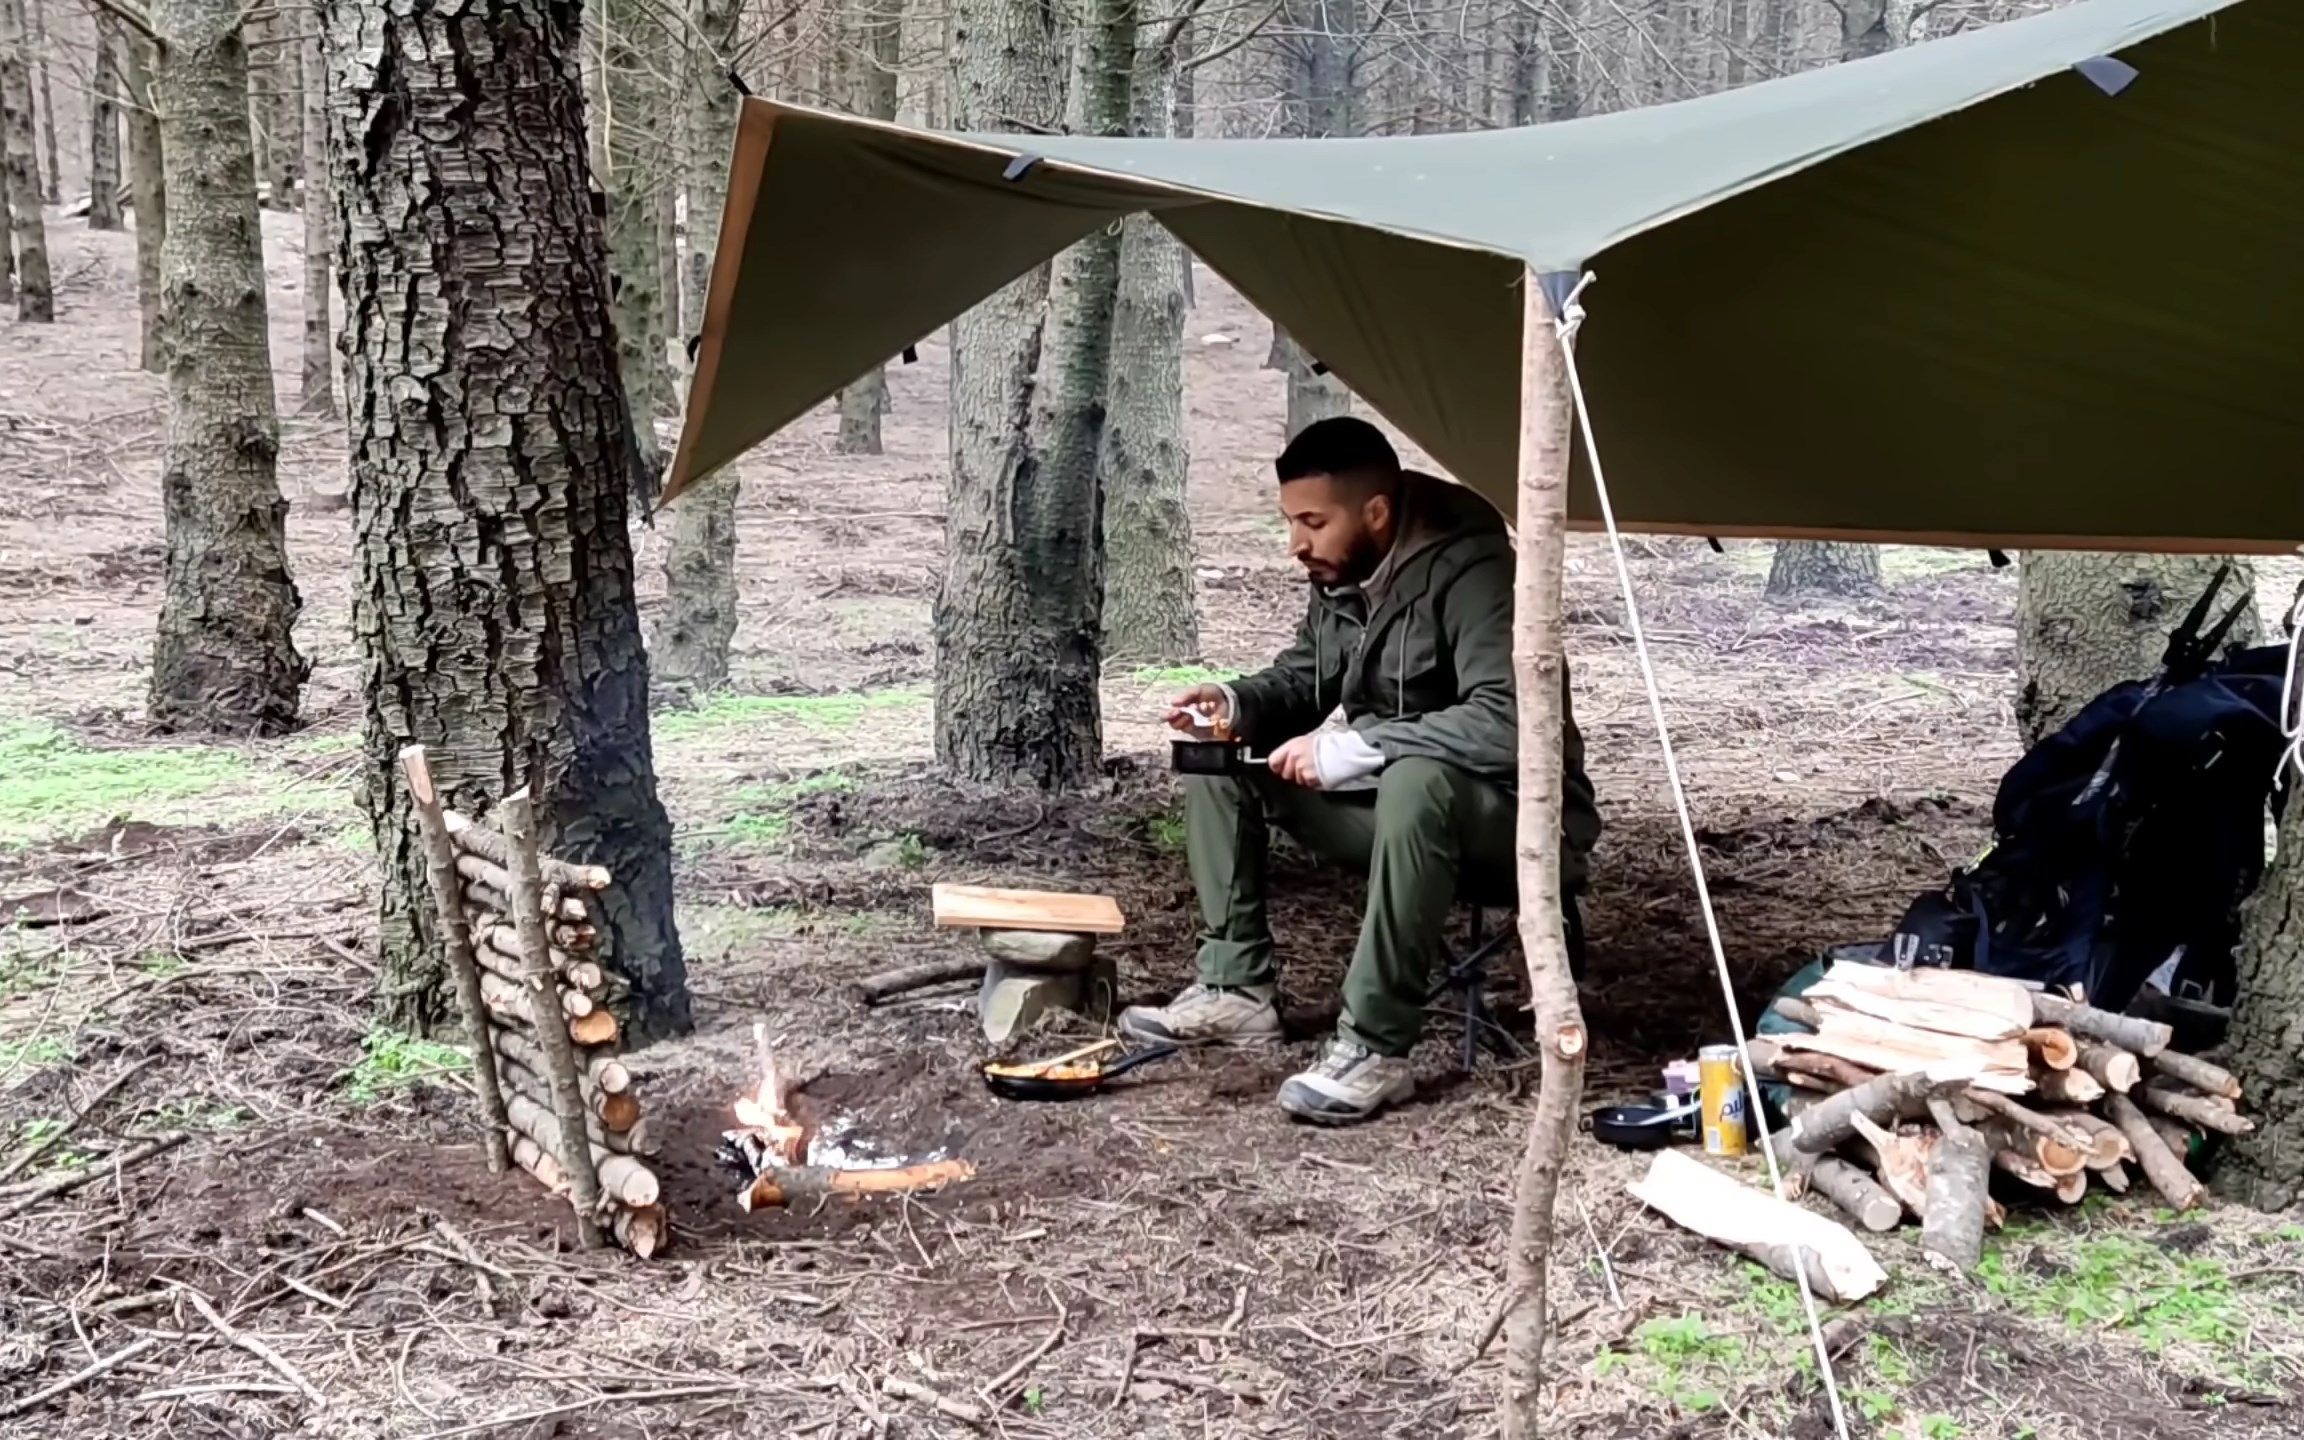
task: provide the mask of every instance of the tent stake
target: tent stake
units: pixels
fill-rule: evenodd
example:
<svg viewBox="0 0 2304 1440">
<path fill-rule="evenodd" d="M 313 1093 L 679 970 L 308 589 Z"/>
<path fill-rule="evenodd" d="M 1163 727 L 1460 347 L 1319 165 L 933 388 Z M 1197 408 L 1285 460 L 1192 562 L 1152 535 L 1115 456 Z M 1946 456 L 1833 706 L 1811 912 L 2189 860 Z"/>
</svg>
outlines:
<svg viewBox="0 0 2304 1440">
<path fill-rule="evenodd" d="M 1562 909 L 1563 725 L 1566 683 L 1562 591 L 1574 406 L 1552 306 L 1535 271 L 1522 275 L 1523 315 L 1517 491 L 1514 647 L 1519 732 L 1518 865 L 1519 920 L 1535 1017 L 1542 1083 L 1516 1180 L 1507 1274 L 1508 1310 L 1502 1414 L 1504 1440 L 1525 1440 L 1538 1434 L 1546 1319 L 1546 1282 L 1556 1197 L 1575 1128 L 1587 1046 L 1577 989 L 1570 973 Z"/>
</svg>

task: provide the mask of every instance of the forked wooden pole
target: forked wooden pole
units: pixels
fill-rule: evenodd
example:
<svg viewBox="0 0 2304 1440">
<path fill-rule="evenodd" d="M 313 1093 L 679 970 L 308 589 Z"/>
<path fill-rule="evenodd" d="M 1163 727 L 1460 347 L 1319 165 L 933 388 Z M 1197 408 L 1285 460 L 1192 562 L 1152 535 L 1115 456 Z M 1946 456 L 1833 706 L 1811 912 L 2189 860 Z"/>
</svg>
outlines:
<svg viewBox="0 0 2304 1440">
<path fill-rule="evenodd" d="M 501 1174 L 510 1166 L 506 1109 L 500 1087 L 470 931 L 461 906 L 455 849 L 449 836 L 442 805 L 423 745 L 409 745 L 398 756 L 407 779 L 425 850 L 429 885 L 434 897 L 440 941 L 473 1057 L 473 1078 L 484 1116 L 486 1153 L 490 1171 Z"/>
<path fill-rule="evenodd" d="M 1525 1440 L 1538 1434 L 1547 1320 L 1547 1273 L 1557 1191 L 1575 1127 L 1587 1046 L 1577 990 L 1569 969 L 1561 892 L 1565 667 L 1562 594 L 1567 494 L 1573 441 L 1573 402 L 1552 312 L 1537 273 L 1524 270 L 1517 498 L 1514 648 L 1519 735 L 1517 870 L 1521 937 L 1529 972 L 1542 1083 L 1516 1182 L 1507 1275 L 1506 1341 L 1502 1428 L 1506 1440 Z"/>
<path fill-rule="evenodd" d="M 568 1183 L 581 1245 L 597 1249 L 602 1242 L 600 1180 L 587 1138 L 584 1107 L 560 993 L 550 966 L 544 916 L 543 866 L 537 840 L 530 792 L 524 787 L 504 797 L 501 804 L 514 911 L 525 973 L 521 988 L 534 1038 L 546 1061 L 554 1117 L 557 1122 L 558 1156 Z"/>
</svg>

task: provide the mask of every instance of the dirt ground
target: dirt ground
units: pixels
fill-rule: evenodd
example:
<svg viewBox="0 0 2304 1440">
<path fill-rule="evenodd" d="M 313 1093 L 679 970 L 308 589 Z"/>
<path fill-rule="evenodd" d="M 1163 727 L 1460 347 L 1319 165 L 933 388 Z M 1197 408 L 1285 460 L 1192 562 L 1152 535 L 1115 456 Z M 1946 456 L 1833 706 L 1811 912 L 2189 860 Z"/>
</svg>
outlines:
<svg viewBox="0 0 2304 1440">
<path fill-rule="evenodd" d="M 636 1057 L 676 1236 L 658 1262 L 571 1252 L 563 1211 L 525 1179 L 486 1173 L 455 1054 L 370 1028 L 371 852 L 354 808 L 358 668 L 348 640 L 349 520 L 298 503 L 290 527 L 313 671 L 306 732 L 269 744 L 191 746 L 149 737 L 138 718 L 160 578 L 162 383 L 136 371 L 132 241 L 54 221 L 60 323 L 0 333 L 0 896 L 29 907 L 0 943 L 0 1435 L 429 1437 L 1106 1436 L 1454 1437 L 1492 1434 L 1498 1363 L 1479 1343 L 1501 1297 L 1502 1249 L 1528 1075 L 1488 1064 L 1466 1077 L 1444 1032 L 1420 1051 L 1417 1103 L 1343 1134 L 1295 1128 L 1268 1102 L 1329 1019 L 1355 916 L 1355 885 L 1287 856 L 1279 915 L 1294 1036 L 1286 1052 L 1173 1061 L 1090 1103 L 1032 1107 L 989 1097 L 965 991 L 863 1010 L 844 992 L 861 975 L 956 950 L 926 919 L 934 879 L 1109 890 L 1130 918 L 1112 949 L 1129 999 L 1184 980 L 1193 930 L 1176 800 L 1154 722 L 1174 672 L 1108 676 L 1109 790 L 1065 802 L 963 792 L 929 771 L 928 616 L 941 533 L 944 349 L 895 371 L 886 456 L 836 458 L 823 416 L 793 428 L 742 466 L 743 617 L 733 692 L 658 719 L 658 761 L 674 818 L 699 1032 Z M 2012 756 L 2012 579 L 1978 554 L 1893 550 L 1883 598 L 1808 610 L 1763 605 L 1765 545 L 1637 542 L 1631 558 L 1744 1010 L 1821 945 L 1872 937 L 1984 836 L 1991 785 Z M 1838 1385 L 1855 1435 L 2059 1440 L 2304 1434 L 2304 1292 L 2290 1223 L 2219 1209 L 2177 1225 L 2144 1200 L 2018 1209 L 1975 1284 L 1931 1276 L 1907 1234 L 1876 1242 L 1894 1282 L 1832 1323 Z M 1583 1438 L 1831 1434 L 1793 1289 L 1674 1230 L 1625 1198 L 1635 1160 L 1582 1143 L 1557 1219 L 1550 1433 Z M 1606 550 L 1579 540 L 1569 561 L 1575 695 L 1608 825 L 1589 908 L 1594 1100 L 1652 1089 L 1660 1065 L 1727 1029 Z M 1261 320 L 1206 275 L 1188 333 L 1188 412 L 1208 666 L 1252 668 L 1275 648 L 1300 603 L 1265 479 L 1283 408 Z M 808 1079 L 811 1104 L 893 1151 L 963 1155 L 977 1178 L 927 1199 L 743 1216 L 710 1152 L 749 1073 L 753 1021 Z M 276 368 L 293 387 L 300 259 L 293 217 L 268 216 Z M 293 499 L 344 463 L 332 423 L 289 417 L 282 478 Z M 883 1388 L 894 1380 L 991 1414 L 981 1428 Z M 23 1156 L 125 1074 L 104 1108 L 29 1165 Z M 646 603 L 660 600 L 661 533 L 641 535 Z M 2284 603 L 2294 566 L 2264 576 Z"/>
</svg>

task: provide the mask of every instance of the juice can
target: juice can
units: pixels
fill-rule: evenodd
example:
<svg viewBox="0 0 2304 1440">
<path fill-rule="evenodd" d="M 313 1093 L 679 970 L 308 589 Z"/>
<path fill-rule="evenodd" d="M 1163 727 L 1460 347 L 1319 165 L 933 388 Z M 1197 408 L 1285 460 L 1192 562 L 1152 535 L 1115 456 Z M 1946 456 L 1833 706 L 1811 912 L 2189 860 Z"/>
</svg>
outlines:
<svg viewBox="0 0 2304 1440">
<path fill-rule="evenodd" d="M 1701 1130 L 1705 1154 L 1739 1158 L 1747 1153 L 1747 1101 L 1739 1051 L 1734 1045 L 1713 1045 L 1699 1049 Z"/>
</svg>

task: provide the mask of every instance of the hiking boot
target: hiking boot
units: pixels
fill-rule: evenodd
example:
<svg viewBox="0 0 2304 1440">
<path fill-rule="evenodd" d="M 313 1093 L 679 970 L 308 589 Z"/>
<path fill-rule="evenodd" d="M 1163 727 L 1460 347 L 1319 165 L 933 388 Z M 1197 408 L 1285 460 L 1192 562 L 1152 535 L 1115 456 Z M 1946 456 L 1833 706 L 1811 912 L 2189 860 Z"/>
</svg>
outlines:
<svg viewBox="0 0 2304 1440">
<path fill-rule="evenodd" d="M 1192 1045 L 1274 1043 L 1281 1038 L 1280 1017 L 1275 1003 L 1276 987 L 1271 985 L 1220 987 L 1195 982 L 1166 1007 L 1128 1007 L 1117 1020 L 1120 1034 L 1134 1040 Z"/>
<path fill-rule="evenodd" d="M 1277 1095 L 1279 1106 L 1296 1117 L 1316 1124 L 1343 1125 L 1368 1119 L 1388 1106 L 1413 1096 L 1416 1086 L 1409 1059 L 1380 1055 L 1355 1041 L 1339 1037 L 1330 1040 L 1317 1064 L 1286 1081 Z"/>
</svg>

